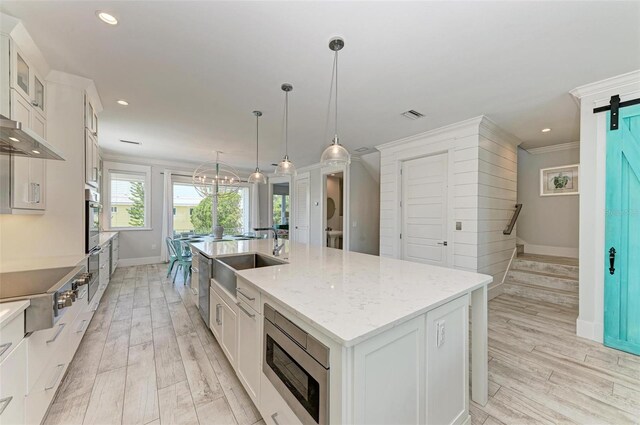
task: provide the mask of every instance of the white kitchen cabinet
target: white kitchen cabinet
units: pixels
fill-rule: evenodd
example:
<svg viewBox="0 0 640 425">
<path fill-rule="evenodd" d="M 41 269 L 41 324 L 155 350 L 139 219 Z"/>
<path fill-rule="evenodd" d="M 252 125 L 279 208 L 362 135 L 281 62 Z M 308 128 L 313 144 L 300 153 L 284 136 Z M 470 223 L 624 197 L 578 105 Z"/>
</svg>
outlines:
<svg viewBox="0 0 640 425">
<path fill-rule="evenodd" d="M 110 272 L 112 275 L 115 271 L 117 267 L 119 259 L 119 236 L 117 233 L 113 238 L 111 244 L 112 244 L 111 255 L 111 268 Z"/>
<path fill-rule="evenodd" d="M 99 176 L 99 150 L 96 136 L 87 128 L 85 131 L 85 183 L 93 187 L 98 188 Z"/>
<path fill-rule="evenodd" d="M 190 283 L 190 287 L 193 294 L 197 296 L 199 292 L 200 260 L 200 255 L 197 254 L 195 251 L 192 257 L 192 273 Z M 198 298 L 195 296 L 195 302 L 198 303 Z"/>
<path fill-rule="evenodd" d="M 32 93 L 32 88 L 33 70 L 30 64 L 28 63 L 24 54 L 12 40 L 10 46 L 10 59 L 11 73 L 10 71 L 11 79 L 10 84 L 11 88 L 17 90 L 20 94 L 22 96 L 27 99 L 31 99 Z"/>
<path fill-rule="evenodd" d="M 106 289 L 110 281 L 110 242 L 102 246 L 102 250 L 99 255 L 99 285 L 100 289 Z"/>
<path fill-rule="evenodd" d="M 98 133 L 98 119 L 96 111 L 94 107 L 86 95 L 85 96 L 85 128 L 88 129 L 97 139 Z"/>
<path fill-rule="evenodd" d="M 231 364 L 235 369 L 237 362 L 237 307 L 230 299 L 228 295 L 222 295 L 223 289 L 219 289 L 214 283 L 210 288 L 210 328 L 228 359 Z"/>
<path fill-rule="evenodd" d="M 35 158 L 19 156 L 11 156 L 11 207 L 20 210 L 44 210 L 46 206 L 46 164 L 45 160 Z M 44 138 L 46 134 L 46 121 L 40 116 L 34 112 L 33 108 L 25 98 L 16 90 L 11 90 L 11 119 L 22 123 L 22 125 L 32 130 Z"/>
<path fill-rule="evenodd" d="M 263 419 L 267 425 L 299 425 L 301 422 L 274 387 L 266 376 L 261 371 L 260 376 L 261 385 L 260 400 L 260 409 L 263 416 Z"/>
<path fill-rule="evenodd" d="M 0 424 L 21 424 L 25 423 L 25 396 L 27 392 L 27 378 L 26 374 L 27 366 L 27 348 L 26 341 L 22 340 L 0 364 Z"/>
<path fill-rule="evenodd" d="M 254 403 L 258 404 L 260 395 L 261 358 L 262 352 L 262 315 L 259 314 L 246 303 L 239 301 L 238 304 L 237 363 L 237 374 Z"/>
</svg>

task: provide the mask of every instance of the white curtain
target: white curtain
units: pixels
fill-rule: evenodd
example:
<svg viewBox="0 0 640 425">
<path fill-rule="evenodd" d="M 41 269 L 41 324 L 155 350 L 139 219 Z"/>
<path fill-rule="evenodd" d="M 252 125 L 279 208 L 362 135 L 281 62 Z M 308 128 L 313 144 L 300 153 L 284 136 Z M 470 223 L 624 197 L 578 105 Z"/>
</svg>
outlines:
<svg viewBox="0 0 640 425">
<path fill-rule="evenodd" d="M 260 197 L 259 193 L 260 189 L 260 184 L 255 183 L 251 189 L 251 193 L 250 212 L 251 210 L 250 219 L 250 229 L 245 230 L 248 232 L 253 232 L 253 228 L 260 227 L 259 217 L 260 219 L 259 209 L 260 211 Z"/>
<path fill-rule="evenodd" d="M 166 242 L 166 238 L 172 236 L 173 221 L 173 205 L 172 182 L 172 174 L 170 170 L 166 169 L 164 171 L 163 200 L 162 221 L 161 261 L 166 262 L 169 260 L 169 254 Z"/>
</svg>

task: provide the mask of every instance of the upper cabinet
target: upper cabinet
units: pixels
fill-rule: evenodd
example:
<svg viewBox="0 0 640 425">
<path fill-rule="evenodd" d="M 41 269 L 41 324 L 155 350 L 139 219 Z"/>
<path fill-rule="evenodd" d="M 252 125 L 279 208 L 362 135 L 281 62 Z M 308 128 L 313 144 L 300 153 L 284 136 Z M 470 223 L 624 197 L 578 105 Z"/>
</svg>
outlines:
<svg viewBox="0 0 640 425">
<path fill-rule="evenodd" d="M 99 191 L 100 171 L 100 165 L 98 141 L 98 120 L 96 111 L 89 98 L 88 95 L 85 95 L 85 115 L 84 119 L 85 123 L 85 183 Z"/>
<path fill-rule="evenodd" d="M 7 79 L 1 78 L 2 103 L 0 110 L 11 119 L 19 122 L 26 128 L 46 139 L 47 125 L 45 105 L 46 87 L 44 79 L 37 74 L 34 67 L 13 40 L 5 36 L 1 36 L 0 41 L 2 45 L 0 62 L 3 69 L 1 75 L 8 75 Z M 42 159 L 12 155 L 10 161 L 6 159 L 9 170 L 2 184 L 2 190 L 8 189 L 9 195 L 8 206 L 3 202 L 2 213 L 42 213 L 46 208 L 46 161 Z"/>
</svg>

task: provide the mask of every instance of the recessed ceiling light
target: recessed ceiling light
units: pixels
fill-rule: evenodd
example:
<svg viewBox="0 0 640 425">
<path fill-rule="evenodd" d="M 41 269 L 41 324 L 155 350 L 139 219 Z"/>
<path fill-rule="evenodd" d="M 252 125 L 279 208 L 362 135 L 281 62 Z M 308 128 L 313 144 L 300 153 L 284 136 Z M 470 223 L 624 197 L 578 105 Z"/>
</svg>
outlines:
<svg viewBox="0 0 640 425">
<path fill-rule="evenodd" d="M 35 154 L 39 154 L 41 153 L 37 150 L 33 150 L 31 151 Z"/>
<path fill-rule="evenodd" d="M 546 133 L 551 131 L 551 128 L 545 128 L 541 130 L 543 133 Z"/>
<path fill-rule="evenodd" d="M 121 99 L 117 101 L 118 104 L 123 106 L 127 106 L 130 104 L 125 100 Z"/>
<path fill-rule="evenodd" d="M 118 22 L 117 18 L 110 14 L 106 12 L 101 11 L 97 11 L 96 14 L 99 19 L 106 23 L 110 25 L 116 25 L 119 23 Z"/>
<path fill-rule="evenodd" d="M 15 142 L 20 142 L 20 140 L 14 137 L 9 137 L 9 139 Z"/>
</svg>

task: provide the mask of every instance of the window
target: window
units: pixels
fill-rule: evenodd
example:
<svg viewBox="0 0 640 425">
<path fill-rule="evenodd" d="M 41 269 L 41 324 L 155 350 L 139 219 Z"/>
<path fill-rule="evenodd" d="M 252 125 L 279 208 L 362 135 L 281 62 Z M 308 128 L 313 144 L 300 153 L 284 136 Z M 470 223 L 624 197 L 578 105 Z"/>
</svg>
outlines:
<svg viewBox="0 0 640 425">
<path fill-rule="evenodd" d="M 210 234 L 212 230 L 212 216 L 211 212 L 212 204 L 211 197 L 203 198 L 191 183 L 176 177 L 173 186 L 173 206 L 174 210 L 173 227 L 174 234 L 192 232 L 200 234 Z M 225 194 L 220 196 L 218 204 L 218 219 L 221 226 L 223 226 L 225 235 L 241 234 L 249 231 L 249 207 L 250 191 L 248 185 L 224 188 Z"/>
<path fill-rule="evenodd" d="M 150 193 L 151 169 L 147 166 L 125 164 L 105 163 L 107 179 L 106 190 L 106 200 L 105 211 L 110 211 L 110 217 L 106 220 L 110 229 L 132 230 L 137 229 L 150 229 Z"/>
</svg>

